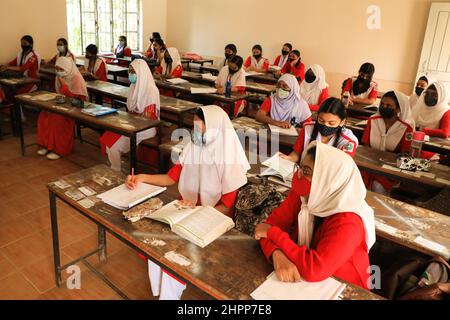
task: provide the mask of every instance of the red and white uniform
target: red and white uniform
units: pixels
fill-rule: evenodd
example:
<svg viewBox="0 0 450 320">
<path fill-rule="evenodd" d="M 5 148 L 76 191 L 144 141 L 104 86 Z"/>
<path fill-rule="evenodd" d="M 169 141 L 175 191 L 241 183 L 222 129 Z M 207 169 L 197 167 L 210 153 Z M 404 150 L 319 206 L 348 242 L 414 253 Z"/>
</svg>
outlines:
<svg viewBox="0 0 450 320">
<path fill-rule="evenodd" d="M 295 264 L 302 278 L 310 282 L 317 282 L 322 281 L 330 277 L 335 276 L 365 289 L 369 289 L 369 257 L 368 252 L 375 242 L 375 227 L 373 210 L 365 201 L 366 191 L 357 166 L 351 158 L 336 149 L 321 143 L 317 143 L 317 148 L 314 172 L 309 199 L 299 195 L 300 187 L 298 175 L 294 175 L 292 188 L 286 200 L 267 219 L 266 223 L 272 226 L 267 233 L 267 237 L 260 240 L 261 247 L 266 257 L 270 262 L 272 254 L 276 249 L 281 250 L 290 261 Z M 320 225 L 315 227 L 315 219 L 323 219 Z"/>
<path fill-rule="evenodd" d="M 270 65 L 269 60 L 263 57 L 258 61 L 252 56 L 250 56 L 245 60 L 244 65 L 244 67 L 247 68 L 251 67 L 251 66 L 259 69 L 263 69 L 266 73 L 269 69 Z"/>
<path fill-rule="evenodd" d="M 323 69 L 320 65 L 314 64 L 310 68 L 316 77 L 315 81 L 311 83 L 307 83 L 306 81 L 302 81 L 300 88 L 300 94 L 304 100 L 305 99 L 308 104 L 311 111 L 317 112 L 320 106 L 329 96 L 328 85 L 325 78 L 325 73 Z"/>
<path fill-rule="evenodd" d="M 22 57 L 22 52 L 19 53 L 17 57 L 8 63 L 8 66 L 19 67 L 19 71 L 23 73 L 25 77 L 36 79 L 40 78 L 38 77 L 39 69 L 41 60 L 39 56 L 35 51 L 31 51 L 24 57 Z M 29 93 L 37 90 L 37 85 L 33 84 L 23 86 L 17 90 L 17 94 Z M 2 99 L 6 99 L 6 96 L 0 87 L 0 102 Z"/>
<path fill-rule="evenodd" d="M 62 57 L 59 52 L 48 62 L 53 65 L 55 64 L 57 59 L 60 57 Z M 69 50 L 65 56 L 64 54 L 64 57 L 68 57 L 72 59 L 73 59 L 74 62 L 76 62 L 76 59 L 74 54 L 70 51 Z"/>
<path fill-rule="evenodd" d="M 180 55 L 177 49 L 173 47 L 167 49 L 172 60 L 171 66 L 166 63 L 164 58 L 162 58 L 161 65 L 155 69 L 155 71 L 166 77 L 169 76 L 172 78 L 181 78 L 183 70 Z M 170 90 L 161 90 L 161 95 L 169 96 L 174 98 L 174 93 Z M 161 56 L 164 57 L 164 55 Z"/>
<path fill-rule="evenodd" d="M 328 143 L 328 145 L 332 146 L 335 144 L 335 140 L 338 139 L 338 143 L 336 148 L 343 151 L 348 154 L 352 157 L 354 157 L 356 150 L 358 146 L 358 140 L 351 130 L 343 126 L 341 133 L 339 137 L 334 136 Z M 311 135 L 312 135 L 315 123 L 311 122 L 305 124 L 298 137 L 294 145 L 293 149 L 298 155 L 302 155 L 303 152 L 307 147 L 311 141 Z M 322 138 L 320 133 L 318 131 L 316 140 L 321 142 Z"/>
<path fill-rule="evenodd" d="M 126 57 L 131 57 L 132 55 L 132 50 L 128 46 L 124 48 L 119 45 L 114 50 L 114 55 L 116 55 L 116 56 L 123 53 L 123 56 Z M 125 67 L 129 65 L 130 64 L 126 61 L 121 61 L 113 59 L 108 59 L 106 63 L 117 64 L 120 66 L 124 66 Z"/>
<path fill-rule="evenodd" d="M 286 63 L 288 62 L 289 58 L 289 54 L 285 55 L 286 56 L 281 55 L 277 56 L 274 62 L 274 65 L 279 67 L 282 68 L 283 68 Z"/>
<path fill-rule="evenodd" d="M 73 145 L 74 120 L 63 116 L 48 112 L 43 111 L 39 113 L 38 124 L 38 144 L 50 151 L 62 156 L 66 156 L 72 151 Z M 64 95 L 69 98 L 76 98 L 87 101 L 88 95 L 85 82 L 72 59 L 67 57 L 57 58 L 56 65 L 64 70 L 67 74 L 63 79 L 63 83 L 58 76 L 55 81 L 55 87 L 57 92 Z"/>
<path fill-rule="evenodd" d="M 354 95 L 353 90 L 353 84 L 357 77 L 353 77 L 346 80 L 343 87 L 342 92 L 343 93 L 347 91 L 351 94 L 356 98 L 363 99 L 376 99 L 378 95 L 378 86 L 376 82 L 372 81 L 371 82 L 369 88 L 366 92 L 361 93 L 357 95 Z"/>
<path fill-rule="evenodd" d="M 85 59 L 84 64 L 84 68 L 89 72 L 94 74 L 100 81 L 104 81 L 107 82 L 108 80 L 107 76 L 108 72 L 108 69 L 106 61 L 103 58 L 97 57 L 94 63 L 92 65 L 89 59 Z"/>
<path fill-rule="evenodd" d="M 281 71 L 282 74 L 291 74 L 295 76 L 299 82 L 303 81 L 305 77 L 305 65 L 299 60 L 296 65 L 293 66 L 291 62 L 288 61 L 284 66 Z"/>
<path fill-rule="evenodd" d="M 225 65 L 220 71 L 218 77 L 215 82 L 215 84 L 221 87 L 226 88 L 226 84 L 228 80 L 231 80 L 231 85 L 232 89 L 237 89 L 239 94 L 244 94 L 246 89 L 246 79 L 244 70 L 242 68 L 238 71 L 232 75 L 229 72 L 229 67 Z M 235 106 L 234 115 L 235 117 L 244 110 L 246 104 L 246 100 L 241 100 L 236 102 Z M 219 102 L 215 102 L 215 104 L 220 106 L 228 111 L 229 105 Z"/>
</svg>

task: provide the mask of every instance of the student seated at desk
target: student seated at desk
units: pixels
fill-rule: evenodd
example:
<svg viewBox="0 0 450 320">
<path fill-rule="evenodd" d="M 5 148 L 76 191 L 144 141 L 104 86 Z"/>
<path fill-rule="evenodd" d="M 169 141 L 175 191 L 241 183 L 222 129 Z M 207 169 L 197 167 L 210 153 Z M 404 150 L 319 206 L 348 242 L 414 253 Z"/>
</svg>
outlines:
<svg viewBox="0 0 450 320">
<path fill-rule="evenodd" d="M 428 86 L 428 87 L 419 99 L 413 114 L 416 126 L 427 135 L 446 139 L 450 137 L 450 108 L 449 106 L 450 90 L 444 82 L 438 81 Z"/>
<path fill-rule="evenodd" d="M 154 41 L 157 39 L 162 39 L 160 33 L 158 32 L 153 32 L 151 39 L 150 37 L 150 42 L 149 47 L 145 53 L 144 54 L 145 57 L 149 59 L 156 59 L 156 55 L 157 53 L 154 47 Z"/>
<path fill-rule="evenodd" d="M 311 142 L 316 140 L 339 149 L 353 157 L 354 157 L 358 144 L 358 140 L 351 130 L 344 126 L 347 116 L 345 107 L 341 100 L 334 98 L 328 98 L 321 106 L 318 111 L 317 122 L 306 123 L 303 127 L 293 147 L 293 152 L 289 155 L 280 154 L 280 156 L 293 162 L 298 162 L 303 152 L 310 143 Z"/>
<path fill-rule="evenodd" d="M 181 59 L 177 48 L 172 47 L 165 50 L 163 58 L 161 61 L 161 66 L 155 69 L 155 78 L 161 79 L 163 77 L 167 79 L 176 78 L 181 78 L 183 69 L 182 68 Z"/>
<path fill-rule="evenodd" d="M 237 55 L 237 47 L 233 44 L 229 44 L 225 46 L 225 51 L 224 56 L 225 54 L 225 59 L 220 63 L 219 67 L 222 68 L 226 66 L 228 66 L 229 62 L 232 57 Z"/>
<path fill-rule="evenodd" d="M 61 38 L 57 40 L 57 49 L 58 53 L 47 63 L 50 65 L 55 65 L 56 61 L 59 57 L 68 57 L 72 59 L 73 59 L 74 63 L 76 61 L 75 58 L 74 54 L 69 50 L 68 46 L 68 42 L 65 38 Z"/>
<path fill-rule="evenodd" d="M 360 287 L 369 290 L 369 251 L 376 241 L 374 215 L 374 211 L 365 201 L 366 191 L 359 169 L 351 157 L 330 146 L 318 142 L 309 146 L 305 151 L 294 175 L 291 191 L 285 201 L 271 213 L 266 222 L 256 226 L 255 237 L 260 243 L 264 255 L 273 264 L 278 280 L 285 282 L 297 282 L 303 280 L 310 282 L 318 282 L 334 276 Z"/>
<path fill-rule="evenodd" d="M 148 119 L 155 120 L 159 119 L 160 113 L 160 96 L 149 67 L 145 61 L 141 59 L 136 59 L 130 64 L 129 71 L 130 88 L 127 100 L 127 108 L 129 112 L 136 114 Z M 130 151 L 130 138 L 112 132 L 106 131 L 100 139 L 102 147 L 102 151 L 106 150 L 112 169 L 121 172 L 121 154 L 126 153 Z M 157 128 L 151 128 L 137 134 L 137 145 L 144 140 L 152 138 L 156 136 L 157 132 Z"/>
<path fill-rule="evenodd" d="M 217 93 L 224 94 L 226 90 L 226 85 L 228 80 L 232 81 L 231 82 L 231 92 L 240 93 L 242 94 L 245 93 L 246 87 L 246 80 L 245 73 L 242 67 L 243 63 L 242 57 L 236 55 L 231 58 L 228 65 L 222 68 L 219 73 L 218 77 L 215 82 L 215 86 L 217 89 Z M 236 101 L 236 105 L 234 113 L 235 118 L 239 113 L 243 111 L 246 105 L 246 100 Z M 229 107 L 227 105 L 223 105 L 219 102 L 215 103 L 225 108 Z"/>
<path fill-rule="evenodd" d="M 278 68 L 283 68 L 286 63 L 288 62 L 290 53 L 292 50 L 292 44 L 288 43 L 285 43 L 282 48 L 281 53 L 281 55 L 277 56 L 274 62 L 274 65 L 280 67 Z"/>
<path fill-rule="evenodd" d="M 126 36 L 120 36 L 119 38 L 119 42 L 118 46 L 114 49 L 114 55 L 118 58 L 130 57 L 132 56 L 132 52 L 131 48 L 129 48 L 127 44 L 127 40 Z M 125 61 L 121 61 L 113 59 L 110 59 L 106 62 L 111 63 L 117 64 L 120 66 L 128 66 L 129 63 Z"/>
<path fill-rule="evenodd" d="M 307 71 L 305 75 L 305 81 L 302 81 L 300 87 L 300 94 L 304 100 L 305 99 L 308 104 L 311 111 L 317 112 L 320 106 L 329 96 L 328 85 L 326 82 L 325 73 L 323 69 L 320 65 L 314 64 Z"/>
<path fill-rule="evenodd" d="M 409 105 L 409 98 L 404 94 L 398 91 L 389 91 L 382 97 L 379 108 L 377 113 L 369 118 L 363 134 L 362 144 L 378 150 L 399 153 L 405 153 L 410 150 L 411 140 L 414 126 L 414 122 Z M 388 195 L 392 188 L 397 182 L 384 177 L 364 172 L 362 174 L 365 184 L 368 189 L 381 194 Z"/>
<path fill-rule="evenodd" d="M 253 46 L 252 51 L 252 56 L 249 56 L 246 60 L 244 64 L 244 70 L 248 72 L 248 71 L 252 71 L 260 73 L 264 73 L 268 72 L 270 65 L 269 61 L 265 58 L 263 56 L 263 51 L 261 45 L 257 44 Z"/>
<path fill-rule="evenodd" d="M 350 105 L 357 104 L 371 105 L 375 103 L 378 94 L 377 87 L 377 83 L 372 80 L 374 75 L 375 69 L 374 65 L 370 63 L 364 63 L 360 68 L 358 77 L 350 78 L 344 81 L 342 89 L 342 95 L 346 92 L 350 92 L 349 103 Z"/>
<path fill-rule="evenodd" d="M 294 76 L 289 74 L 285 74 L 278 80 L 276 92 L 266 99 L 256 114 L 255 119 L 260 122 L 277 126 L 283 128 L 298 127 L 302 127 L 304 123 L 312 121 L 312 115 L 305 100 L 300 95 L 299 86 L 298 82 Z"/>
<path fill-rule="evenodd" d="M 108 80 L 107 76 L 108 72 L 106 61 L 102 58 L 98 56 L 98 49 L 96 45 L 90 44 L 86 49 L 85 59 L 84 63 L 84 67 L 81 68 L 81 72 L 82 71 L 89 73 L 90 77 L 94 79 L 94 80 L 98 80 L 107 82 Z"/>
<path fill-rule="evenodd" d="M 48 160 L 56 160 L 63 156 L 69 155 L 73 148 L 73 135 L 75 122 L 74 120 L 51 112 L 41 111 L 38 120 L 38 145 L 41 147 L 37 153 L 42 156 L 46 155 Z M 55 67 L 56 73 L 55 87 L 57 92 L 64 95 L 68 98 L 79 99 L 84 101 L 88 99 L 88 94 L 85 82 L 74 62 L 72 58 L 66 57 L 61 57 L 57 59 Z"/>
<path fill-rule="evenodd" d="M 165 175 L 143 175 L 129 176 L 126 181 L 126 185 L 131 189 L 135 188 L 138 183 L 147 183 L 160 186 L 171 186 L 178 183 L 178 189 L 183 200 L 195 205 L 211 206 L 231 218 L 234 214 L 234 207 L 238 189 L 247 183 L 246 173 L 250 168 L 247 158 L 237 135 L 227 114 L 219 106 L 205 106 L 198 109 L 194 117 L 194 129 L 192 133 L 192 140 L 184 149 L 180 157 L 180 161 Z M 161 274 L 161 268 L 152 262 L 148 261 L 150 279 L 153 296 L 160 296 L 160 300 L 180 299 L 186 285 L 181 281 L 176 279 L 165 271 Z"/>
<path fill-rule="evenodd" d="M 419 98 L 428 86 L 432 84 L 434 82 L 433 78 L 429 75 L 421 75 L 417 81 L 414 92 L 413 92 L 409 98 L 411 110 L 414 112 L 415 107 L 419 99 Z"/>
<path fill-rule="evenodd" d="M 304 80 L 305 76 L 305 66 L 302 62 L 301 59 L 301 55 L 299 50 L 294 50 L 290 52 L 288 61 L 284 66 L 280 72 L 278 72 L 278 75 L 285 74 L 291 74 L 295 76 L 298 82 L 300 82 L 300 83 Z"/>
<path fill-rule="evenodd" d="M 166 45 L 165 45 L 163 40 L 161 39 L 155 39 L 153 45 L 154 51 L 154 55 L 153 59 L 157 62 L 155 64 L 158 66 L 160 66 L 162 61 L 163 61 L 165 52 L 167 50 Z"/>
</svg>

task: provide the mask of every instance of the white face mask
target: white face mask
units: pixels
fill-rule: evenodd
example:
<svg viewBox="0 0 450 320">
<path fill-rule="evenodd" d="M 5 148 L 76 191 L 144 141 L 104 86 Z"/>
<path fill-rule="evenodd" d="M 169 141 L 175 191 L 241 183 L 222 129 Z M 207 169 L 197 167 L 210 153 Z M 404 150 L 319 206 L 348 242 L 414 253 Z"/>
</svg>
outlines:
<svg viewBox="0 0 450 320">
<path fill-rule="evenodd" d="M 57 48 L 60 53 L 64 53 L 65 51 L 65 46 L 57 46 Z"/>
<path fill-rule="evenodd" d="M 277 90 L 277 94 L 280 99 L 285 99 L 289 97 L 290 93 L 290 91 L 287 91 L 283 89 L 279 88 Z"/>
</svg>

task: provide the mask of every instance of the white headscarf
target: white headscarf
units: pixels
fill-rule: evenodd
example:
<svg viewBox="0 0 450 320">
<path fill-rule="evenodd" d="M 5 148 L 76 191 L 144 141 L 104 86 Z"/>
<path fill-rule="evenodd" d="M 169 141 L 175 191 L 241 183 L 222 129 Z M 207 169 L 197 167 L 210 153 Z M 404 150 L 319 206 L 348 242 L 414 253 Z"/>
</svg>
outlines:
<svg viewBox="0 0 450 320">
<path fill-rule="evenodd" d="M 148 106 L 154 104 L 157 116 L 159 119 L 160 109 L 160 96 L 159 91 L 154 81 L 153 76 L 147 64 L 144 60 L 140 59 L 135 59 L 131 64 L 137 76 L 137 80 L 136 84 L 131 84 L 127 100 L 127 106 L 128 110 L 140 114 L 142 114 Z"/>
<path fill-rule="evenodd" d="M 418 101 L 419 97 L 416 93 L 414 88 L 413 92 L 409 98 L 410 104 L 410 106 L 414 113 L 414 111 L 415 107 Z M 426 73 L 424 74 L 420 74 L 416 82 L 422 77 L 425 77 L 427 80 L 428 86 L 432 84 L 434 81 L 434 79 L 430 74 Z"/>
<path fill-rule="evenodd" d="M 366 189 L 359 170 L 352 158 L 347 154 L 337 149 L 320 142 L 312 142 L 302 155 L 303 159 L 309 149 L 317 145 L 316 154 L 310 195 L 308 200 L 301 196 L 302 207 L 298 217 L 299 238 L 298 245 L 305 245 L 309 248 L 312 240 L 314 228 L 314 217 L 320 217 L 325 218 L 338 213 L 351 212 L 356 214 L 361 217 L 365 228 L 366 238 L 366 243 L 369 250 L 376 241 L 374 217 L 374 211 L 365 201 L 366 193 Z"/>
<path fill-rule="evenodd" d="M 64 78 L 63 78 L 69 89 L 73 94 L 80 96 L 88 97 L 88 94 L 85 81 L 78 69 L 73 59 L 68 57 L 59 57 L 56 61 L 55 66 L 62 68 L 67 74 Z M 61 85 L 57 78 L 55 82 L 56 91 L 60 92 Z"/>
<path fill-rule="evenodd" d="M 184 149 L 180 157 L 180 163 L 183 167 L 179 182 L 179 191 L 183 199 L 196 204 L 199 197 L 203 206 L 216 206 L 223 195 L 235 191 L 247 183 L 246 173 L 250 168 L 247 158 L 238 137 L 228 116 L 224 110 L 217 106 L 212 105 L 201 107 L 205 116 L 206 134 L 206 144 L 199 146 L 191 142 Z"/>
<path fill-rule="evenodd" d="M 181 66 L 181 60 L 179 52 L 177 48 L 171 47 L 172 48 L 168 48 L 167 50 L 169 54 L 172 59 L 172 62 L 171 67 L 172 65 L 171 72 L 172 72 L 179 66 Z M 166 63 L 164 58 L 162 57 L 161 65 L 162 67 L 162 74 L 165 76 L 168 68 L 168 66 Z"/>
<path fill-rule="evenodd" d="M 430 86 L 434 86 L 436 88 L 438 96 L 438 101 L 436 105 L 432 107 L 428 107 L 425 103 L 424 99 L 425 95 L 423 93 L 420 97 L 414 110 L 413 115 L 417 126 L 422 129 L 422 128 L 435 129 L 439 128 L 440 122 L 443 116 L 449 109 L 449 104 L 450 91 L 445 82 L 437 81 L 427 87 L 427 90 Z"/>
<path fill-rule="evenodd" d="M 307 83 L 306 81 L 302 81 L 300 88 L 300 94 L 306 101 L 310 105 L 314 105 L 318 104 L 318 101 L 323 89 L 324 89 L 329 85 L 326 83 L 326 79 L 324 69 L 320 65 L 314 64 L 310 68 L 316 77 L 315 81 L 311 83 Z"/>
<path fill-rule="evenodd" d="M 270 98 L 271 102 L 270 117 L 278 121 L 286 121 L 290 122 L 293 117 L 295 117 L 297 123 L 303 122 L 307 119 L 312 115 L 308 105 L 304 99 L 300 96 L 299 85 L 297 80 L 294 75 L 289 74 L 285 74 L 280 77 L 279 81 L 284 81 L 289 87 L 291 89 L 288 97 L 284 99 L 280 99 L 276 93 L 272 93 Z"/>
<path fill-rule="evenodd" d="M 397 120 L 386 133 L 385 119 L 379 118 L 375 119 L 372 119 L 371 123 L 370 138 L 370 147 L 383 151 L 388 151 L 393 152 L 402 138 L 407 128 L 404 124 Z M 409 100 L 406 95 L 398 91 L 393 91 L 400 105 L 400 112 L 398 116 L 400 120 L 410 125 L 414 130 L 414 122 L 409 105 Z M 372 118 L 381 116 L 378 111 Z"/>
<path fill-rule="evenodd" d="M 242 67 L 238 70 L 238 71 L 231 76 L 231 83 L 232 87 L 245 87 L 246 85 L 246 81 L 245 72 Z M 223 87 L 225 87 L 228 78 L 230 74 L 229 72 L 229 68 L 230 67 L 226 66 L 220 70 L 218 77 L 215 82 L 217 84 Z"/>
</svg>

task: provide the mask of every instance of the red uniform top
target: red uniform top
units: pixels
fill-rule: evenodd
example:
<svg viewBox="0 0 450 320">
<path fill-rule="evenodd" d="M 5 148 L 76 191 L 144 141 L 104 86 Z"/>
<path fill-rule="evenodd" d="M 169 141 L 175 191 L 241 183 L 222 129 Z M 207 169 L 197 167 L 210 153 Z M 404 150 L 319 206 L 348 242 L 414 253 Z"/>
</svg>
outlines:
<svg viewBox="0 0 450 320">
<path fill-rule="evenodd" d="M 295 76 L 299 82 L 303 81 L 305 77 L 305 66 L 300 60 L 299 62 L 296 66 L 292 66 L 290 61 L 288 61 L 283 67 L 281 71 L 282 74 L 286 74 L 287 73 L 291 74 Z"/>
<path fill-rule="evenodd" d="M 369 276 L 368 269 L 370 264 L 365 236 L 365 228 L 362 220 L 357 214 L 348 212 L 335 214 L 324 219 L 321 225 L 315 230 L 309 250 L 306 246 L 297 245 L 298 233 L 298 215 L 301 209 L 301 199 L 292 190 L 279 208 L 275 209 L 265 223 L 272 225 L 267 234 L 267 238 L 260 240 L 261 247 L 269 262 L 272 254 L 277 248 L 281 250 L 297 267 L 300 274 L 304 280 L 311 282 L 323 281 L 331 276 L 335 276 L 367 290 Z M 289 230 L 293 230 L 292 234 L 288 234 Z"/>
<path fill-rule="evenodd" d="M 274 65 L 277 66 L 279 65 L 282 55 L 278 55 L 280 56 L 277 56 L 274 62 Z M 283 65 L 283 66 L 281 66 L 282 68 L 287 62 L 288 64 L 288 59 L 286 59 L 286 60 Z"/>
<path fill-rule="evenodd" d="M 316 112 L 317 112 L 323 102 L 327 99 L 328 99 L 329 95 L 329 91 L 328 87 L 327 87 L 323 89 L 319 97 L 317 104 L 313 105 L 309 105 L 310 110 Z"/>
<path fill-rule="evenodd" d="M 271 105 L 272 107 L 271 101 L 271 97 L 268 97 L 263 103 L 260 108 L 260 110 L 264 111 L 265 113 L 270 115 Z M 300 123 L 301 125 L 302 127 L 304 123 L 307 123 L 312 121 L 312 117 L 309 117 Z"/>
<path fill-rule="evenodd" d="M 12 66 L 19 67 L 20 71 L 30 78 L 38 79 L 39 78 L 38 74 L 39 68 L 39 60 L 35 52 L 33 50 L 32 52 L 32 56 L 23 64 L 19 66 L 18 58 L 17 57 L 8 63 L 9 66 Z"/>
<path fill-rule="evenodd" d="M 131 57 L 132 55 L 132 51 L 128 46 L 124 48 L 123 51 L 124 57 Z M 117 52 L 117 48 L 115 48 L 114 53 L 116 56 Z"/>
<path fill-rule="evenodd" d="M 71 92 L 67 84 L 64 84 L 64 85 L 60 87 L 58 93 L 62 94 L 67 97 L 72 98 L 80 99 L 84 101 L 88 100 L 87 99 L 87 97 L 83 95 L 78 95 Z"/>
<path fill-rule="evenodd" d="M 153 58 L 154 52 L 153 54 L 152 46 L 149 46 L 149 47 L 145 53 L 144 54 L 145 57 L 149 58 Z"/>
<path fill-rule="evenodd" d="M 443 116 L 440 121 L 439 128 L 440 129 L 432 129 L 424 128 L 422 131 L 426 134 L 430 136 L 438 137 L 446 139 L 446 138 L 450 137 L 450 108 Z"/>
<path fill-rule="evenodd" d="M 179 65 L 174 69 L 173 69 L 171 74 L 172 78 L 181 78 L 183 70 L 181 65 Z M 155 72 L 162 74 L 162 66 L 159 66 L 155 68 Z"/>
<path fill-rule="evenodd" d="M 93 72 L 98 79 L 98 80 L 107 82 L 108 80 L 107 76 L 106 63 L 105 61 L 99 58 L 96 58 L 100 60 L 100 64 L 97 70 L 97 71 L 94 72 L 94 70 L 89 70 L 87 71 Z"/>
<path fill-rule="evenodd" d="M 370 86 L 367 92 L 363 93 L 360 94 L 355 97 L 357 97 L 361 98 L 376 99 L 378 95 L 377 86 L 376 82 L 372 81 Z M 354 78 L 350 78 L 345 81 L 342 91 L 342 93 L 343 93 L 347 91 L 353 94 L 353 84 Z"/>
<path fill-rule="evenodd" d="M 270 65 L 269 61 L 265 58 L 261 58 L 262 60 L 262 69 L 267 72 L 269 69 Z M 244 64 L 244 68 L 245 66 L 247 68 L 251 66 L 252 61 L 252 57 L 250 56 L 245 60 Z M 258 63 L 258 66 L 261 65 L 261 59 Z"/>
<path fill-rule="evenodd" d="M 228 208 L 232 208 L 234 205 L 236 200 L 237 194 L 237 190 L 232 192 L 222 195 L 221 200 L 222 204 L 223 204 Z M 179 181 L 182 169 L 182 165 L 181 164 L 177 164 L 169 170 L 168 175 L 174 182 L 178 182 Z M 197 204 L 200 204 L 200 198 L 198 202 Z"/>
</svg>

